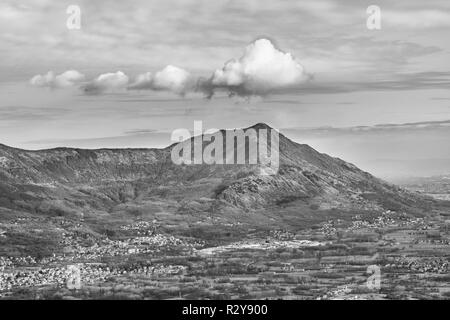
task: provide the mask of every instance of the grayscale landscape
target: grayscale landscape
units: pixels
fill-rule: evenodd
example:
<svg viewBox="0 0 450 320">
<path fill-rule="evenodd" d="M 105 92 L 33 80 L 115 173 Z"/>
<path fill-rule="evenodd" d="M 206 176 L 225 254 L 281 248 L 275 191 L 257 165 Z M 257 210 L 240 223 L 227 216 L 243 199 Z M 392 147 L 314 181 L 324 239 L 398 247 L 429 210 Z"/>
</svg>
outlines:
<svg viewBox="0 0 450 320">
<path fill-rule="evenodd" d="M 61 299 L 266 299 L 436 299 L 449 297 L 450 202 L 438 200 L 424 194 L 401 188 L 383 181 L 347 162 L 318 152 L 309 146 L 295 143 L 280 133 L 280 167 L 277 175 L 261 175 L 260 165 L 174 165 L 169 157 L 172 146 L 164 149 L 106 149 L 90 150 L 63 148 L 29 151 L 0 146 L 1 233 L 0 241 L 1 295 L 5 298 Z M 368 265 L 379 265 L 382 271 L 382 288 L 371 290 L 366 286 Z M 78 289 L 69 289 L 66 284 L 69 265 L 80 267 L 82 286 Z M 251 127 L 271 129 L 263 123 Z"/>
<path fill-rule="evenodd" d="M 250 300 L 252 310 L 264 300 L 450 300 L 450 4 L 449 0 L 379 0 L 368 2 L 356 0 L 94 0 L 0 0 L 0 300 L 184 300 L 167 305 L 159 301 L 145 303 L 160 308 L 168 319 L 176 313 L 185 317 L 195 316 L 190 307 L 213 307 L 206 300 Z M 262 317 L 275 318 L 276 302 L 269 302 Z M 214 317 L 231 316 L 222 301 Z M 232 301 L 238 310 L 247 311 L 242 301 Z"/>
</svg>

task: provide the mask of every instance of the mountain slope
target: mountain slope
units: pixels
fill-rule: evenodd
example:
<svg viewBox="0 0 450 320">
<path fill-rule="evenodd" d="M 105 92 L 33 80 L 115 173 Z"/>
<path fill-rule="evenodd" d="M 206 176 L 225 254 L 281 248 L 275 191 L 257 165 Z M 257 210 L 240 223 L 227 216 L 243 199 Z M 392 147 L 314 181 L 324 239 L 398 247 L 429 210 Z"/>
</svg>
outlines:
<svg viewBox="0 0 450 320">
<path fill-rule="evenodd" d="M 110 149 L 88 150 L 65 148 L 35 151 L 29 151 L 0 146 L 0 206 L 32 212 L 56 215 L 67 215 L 99 211 L 110 212 L 118 205 L 132 202 L 137 205 L 149 199 L 171 202 L 179 210 L 206 211 L 229 206 L 239 210 L 248 211 L 281 207 L 298 204 L 307 205 L 323 210 L 335 209 L 348 210 L 427 210 L 434 204 L 432 200 L 403 190 L 380 180 L 344 161 L 318 152 L 308 145 L 298 144 L 280 134 L 279 145 L 280 164 L 278 173 L 274 175 L 261 174 L 262 165 L 209 165 L 205 164 L 191 165 L 175 165 L 171 159 L 171 152 L 177 143 L 164 149 Z M 258 124 L 249 128 L 272 130 L 268 125 Z M 203 199 L 205 204 L 198 205 L 198 199 Z"/>
</svg>

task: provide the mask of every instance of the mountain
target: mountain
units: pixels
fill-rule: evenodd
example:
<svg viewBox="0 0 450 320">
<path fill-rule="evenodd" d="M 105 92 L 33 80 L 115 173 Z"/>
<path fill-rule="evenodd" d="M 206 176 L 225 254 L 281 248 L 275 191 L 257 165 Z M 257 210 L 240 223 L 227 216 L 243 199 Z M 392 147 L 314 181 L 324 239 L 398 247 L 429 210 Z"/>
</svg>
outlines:
<svg viewBox="0 0 450 320">
<path fill-rule="evenodd" d="M 264 174 L 264 167 L 261 163 L 236 165 L 230 164 L 205 164 L 177 165 L 172 162 L 171 151 L 180 144 L 174 144 L 164 149 L 107 149 L 89 150 L 66 148 L 32 151 L 22 150 L 0 145 L 0 207 L 27 213 L 48 216 L 102 216 L 119 217 L 118 212 L 139 215 L 162 213 L 166 212 L 182 214 L 220 213 L 222 219 L 226 219 L 228 215 L 262 212 L 274 219 L 287 210 L 295 209 L 299 217 L 306 212 L 324 216 L 328 212 L 339 210 L 346 212 L 372 212 L 390 210 L 422 213 L 431 211 L 435 203 L 432 199 L 407 191 L 378 179 L 347 162 L 316 151 L 308 145 L 295 143 L 280 133 L 279 138 L 279 171 L 272 175 Z M 266 130 L 271 133 L 272 128 L 265 124 L 258 124 L 245 129 Z M 194 142 L 193 138 L 180 143 Z M 224 135 L 229 131 L 221 130 Z M 209 143 L 203 143 L 204 149 Z M 236 145 L 234 151 L 240 151 Z"/>
</svg>

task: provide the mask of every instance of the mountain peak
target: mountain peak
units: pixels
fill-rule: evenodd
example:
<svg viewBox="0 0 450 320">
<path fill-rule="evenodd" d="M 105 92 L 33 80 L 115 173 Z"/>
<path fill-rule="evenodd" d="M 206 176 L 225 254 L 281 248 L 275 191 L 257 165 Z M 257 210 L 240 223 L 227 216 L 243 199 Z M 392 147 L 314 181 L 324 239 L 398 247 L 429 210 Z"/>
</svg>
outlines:
<svg viewBox="0 0 450 320">
<path fill-rule="evenodd" d="M 254 125 L 247 128 L 248 129 L 252 128 L 253 129 L 257 130 L 262 129 L 273 129 L 272 127 L 265 123 L 258 123 Z"/>
</svg>

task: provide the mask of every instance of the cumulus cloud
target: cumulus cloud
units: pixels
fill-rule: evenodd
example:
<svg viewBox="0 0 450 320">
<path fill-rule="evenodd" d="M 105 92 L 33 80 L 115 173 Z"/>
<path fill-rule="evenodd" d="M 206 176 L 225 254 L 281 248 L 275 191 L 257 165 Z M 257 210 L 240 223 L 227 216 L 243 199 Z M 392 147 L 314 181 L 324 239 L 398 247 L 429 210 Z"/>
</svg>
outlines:
<svg viewBox="0 0 450 320">
<path fill-rule="evenodd" d="M 122 89 L 126 88 L 129 82 L 129 79 L 127 75 L 120 71 L 113 73 L 107 73 L 99 75 L 97 78 L 91 81 L 83 87 L 84 93 L 94 94 L 113 91 Z"/>
<path fill-rule="evenodd" d="M 310 78 L 301 64 L 289 53 L 283 52 L 275 47 L 269 39 L 259 39 L 247 46 L 241 58 L 231 60 L 225 63 L 223 68 L 215 71 L 210 78 L 196 78 L 186 70 L 172 65 L 168 65 L 155 73 L 148 72 L 140 74 L 131 82 L 126 74 L 121 71 L 102 74 L 80 87 L 87 94 L 97 94 L 127 89 L 132 90 L 143 90 L 166 91 L 184 96 L 188 92 L 200 91 L 206 94 L 210 99 L 216 91 L 225 91 L 231 96 L 235 95 L 247 97 L 252 96 L 263 96 L 276 91 L 278 92 L 283 89 L 296 88 Z M 84 74 L 71 70 L 56 76 L 51 71 L 45 75 L 39 75 L 31 79 L 31 83 L 38 86 L 59 87 L 67 87 L 84 79 Z"/>
<path fill-rule="evenodd" d="M 275 90 L 288 88 L 297 86 L 308 79 L 309 77 L 304 68 L 290 53 L 283 52 L 275 47 L 269 39 L 259 39 L 246 47 L 244 54 L 241 58 L 231 60 L 225 64 L 223 68 L 215 71 L 209 80 L 200 81 L 199 86 L 211 96 L 216 89 L 226 89 L 230 94 L 247 95 L 263 95 Z"/>
<path fill-rule="evenodd" d="M 56 76 L 53 71 L 49 71 L 47 74 L 34 76 L 30 81 L 33 86 L 55 88 L 63 88 L 70 87 L 84 80 L 85 76 L 81 73 L 75 70 L 68 70 Z"/>
<path fill-rule="evenodd" d="M 191 83 L 191 77 L 190 73 L 183 69 L 174 66 L 168 65 L 162 70 L 156 73 L 154 77 L 153 83 L 153 87 L 157 90 L 167 90 L 175 92 L 180 94 L 184 93 L 188 90 Z"/>
<path fill-rule="evenodd" d="M 146 72 L 146 73 L 138 75 L 134 81 L 134 82 L 129 85 L 127 89 L 134 90 L 139 90 L 152 89 L 153 77 L 152 73 L 150 72 Z"/>
<path fill-rule="evenodd" d="M 135 80 L 128 88 L 132 90 L 141 90 L 145 89 L 167 91 L 173 92 L 177 94 L 184 95 L 188 91 L 193 89 L 193 78 L 189 72 L 181 68 L 169 65 L 160 71 L 156 72 L 154 76 L 149 72 L 142 74 L 137 76 Z"/>
</svg>

